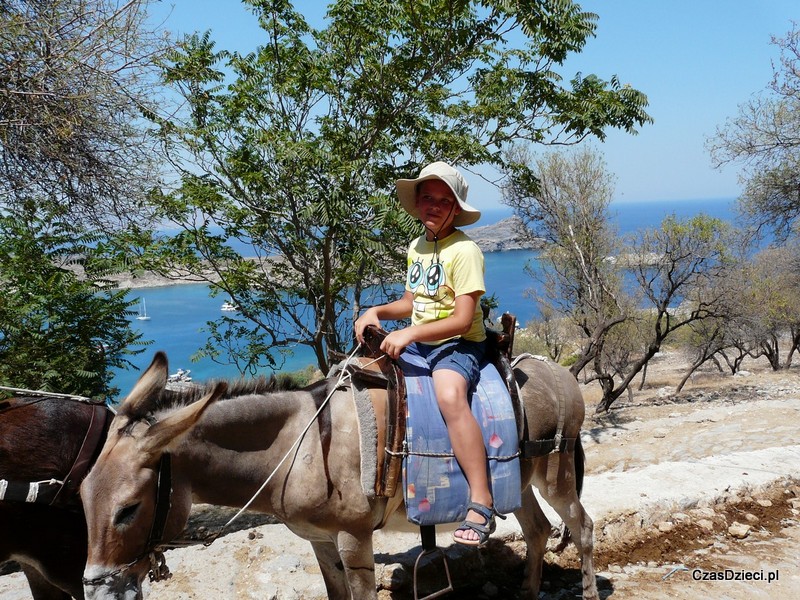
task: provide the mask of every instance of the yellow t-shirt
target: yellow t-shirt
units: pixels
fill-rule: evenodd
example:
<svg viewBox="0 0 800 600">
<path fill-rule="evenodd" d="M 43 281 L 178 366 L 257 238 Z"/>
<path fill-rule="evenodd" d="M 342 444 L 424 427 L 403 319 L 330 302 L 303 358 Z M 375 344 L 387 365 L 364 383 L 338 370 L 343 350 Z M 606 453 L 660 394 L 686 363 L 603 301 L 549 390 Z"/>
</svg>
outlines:
<svg viewBox="0 0 800 600">
<path fill-rule="evenodd" d="M 476 292 L 485 293 L 484 272 L 484 259 L 480 249 L 463 231 L 457 230 L 435 244 L 426 240 L 424 235 L 413 241 L 408 248 L 406 289 L 414 295 L 412 314 L 412 325 L 423 324 L 451 316 L 455 309 L 455 297 Z M 470 330 L 462 338 L 471 341 L 482 341 L 486 337 L 481 306 L 478 301 Z M 442 343 L 447 340 L 440 340 L 432 344 Z"/>
</svg>

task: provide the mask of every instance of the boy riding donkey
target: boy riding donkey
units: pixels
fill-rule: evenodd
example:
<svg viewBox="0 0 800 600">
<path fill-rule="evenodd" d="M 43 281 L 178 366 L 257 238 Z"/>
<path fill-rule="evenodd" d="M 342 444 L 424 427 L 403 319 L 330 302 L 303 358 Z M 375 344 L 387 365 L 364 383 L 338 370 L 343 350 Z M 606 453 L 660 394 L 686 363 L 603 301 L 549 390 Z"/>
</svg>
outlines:
<svg viewBox="0 0 800 600">
<path fill-rule="evenodd" d="M 466 203 L 468 185 L 459 171 L 444 162 L 435 162 L 423 168 L 416 179 L 401 179 L 396 182 L 398 197 L 403 208 L 425 226 L 425 233 L 410 244 L 408 251 L 408 268 L 404 294 L 400 299 L 368 309 L 355 323 L 355 336 L 362 343 L 365 328 L 370 325 L 379 326 L 381 320 L 411 318 L 411 326 L 388 333 L 380 349 L 395 360 L 403 353 L 411 353 L 424 358 L 430 368 L 437 404 L 446 424 L 454 455 L 469 485 L 470 497 L 466 518 L 453 534 L 455 542 L 475 546 L 484 544 L 496 529 L 495 512 L 487 471 L 487 456 L 480 428 L 470 408 L 468 399 L 480 376 L 480 366 L 485 352 L 486 334 L 479 300 L 485 291 L 483 255 L 478 245 L 456 227 L 474 224 L 480 217 L 480 211 Z"/>
</svg>

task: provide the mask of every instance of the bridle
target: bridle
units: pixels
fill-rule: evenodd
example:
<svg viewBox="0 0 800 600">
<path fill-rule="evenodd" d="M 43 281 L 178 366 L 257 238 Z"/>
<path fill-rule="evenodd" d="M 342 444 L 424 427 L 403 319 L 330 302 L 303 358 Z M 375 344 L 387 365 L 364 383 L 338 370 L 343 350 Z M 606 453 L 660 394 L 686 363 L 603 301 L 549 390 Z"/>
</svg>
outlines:
<svg viewBox="0 0 800 600">
<path fill-rule="evenodd" d="M 159 460 L 156 491 L 155 495 L 156 499 L 153 521 L 144 549 L 136 558 L 126 564 L 91 579 L 82 578 L 84 586 L 97 586 L 127 571 L 145 559 L 149 559 L 150 563 L 149 576 L 151 581 L 160 581 L 169 578 L 171 574 L 164 558 L 162 542 L 171 505 L 172 486 L 171 455 L 165 451 Z"/>
</svg>

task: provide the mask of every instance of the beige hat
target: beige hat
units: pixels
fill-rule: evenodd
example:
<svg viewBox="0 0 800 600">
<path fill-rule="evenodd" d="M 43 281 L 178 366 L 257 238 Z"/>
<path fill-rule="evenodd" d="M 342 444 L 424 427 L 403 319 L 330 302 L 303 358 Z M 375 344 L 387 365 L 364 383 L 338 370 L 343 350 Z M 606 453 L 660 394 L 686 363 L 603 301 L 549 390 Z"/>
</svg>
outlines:
<svg viewBox="0 0 800 600">
<path fill-rule="evenodd" d="M 453 220 L 453 226 L 465 226 L 476 222 L 480 217 L 480 211 L 466 203 L 468 184 L 459 171 L 446 163 L 439 161 L 430 164 L 423 168 L 417 179 L 401 179 L 396 181 L 398 197 L 403 208 L 415 218 L 420 218 L 416 204 L 417 186 L 425 180 L 438 179 L 446 183 L 455 196 L 461 209 L 460 213 Z"/>
</svg>

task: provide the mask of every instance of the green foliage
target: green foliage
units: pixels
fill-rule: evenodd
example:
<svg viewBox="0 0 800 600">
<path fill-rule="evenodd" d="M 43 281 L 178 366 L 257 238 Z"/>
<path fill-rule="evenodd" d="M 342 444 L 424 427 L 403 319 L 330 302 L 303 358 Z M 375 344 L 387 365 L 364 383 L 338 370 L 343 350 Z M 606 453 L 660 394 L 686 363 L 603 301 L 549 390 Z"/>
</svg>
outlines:
<svg viewBox="0 0 800 600">
<path fill-rule="evenodd" d="M 0 217 L 0 282 L 4 288 L 0 300 L 0 383 L 9 386 L 111 399 L 119 391 L 109 386 L 113 369 L 128 364 L 126 357 L 142 350 L 135 350 L 140 336 L 132 332 L 126 317 L 132 314 L 126 290 L 112 290 L 102 279 L 107 267 L 105 261 L 92 259 L 94 238 L 82 234 L 64 222 L 48 222 L 37 216 L 6 213 Z"/>
<path fill-rule="evenodd" d="M 514 354 L 518 355 L 526 353 L 539 356 L 547 356 L 557 361 L 557 359 L 550 355 L 549 349 L 544 340 L 527 329 L 517 330 L 514 340 Z"/>
<path fill-rule="evenodd" d="M 141 266 L 166 271 L 178 264 L 194 273 L 213 272 L 222 279 L 214 284 L 241 307 L 234 343 L 229 323 L 210 324 L 211 339 L 201 353 L 248 368 L 280 362 L 280 354 L 300 343 L 311 346 L 323 371 L 328 371 L 328 350 L 343 351 L 352 341 L 352 321 L 361 307 L 398 293 L 388 284 L 403 279 L 405 246 L 421 230 L 395 201 L 393 183 L 397 178 L 412 176 L 431 160 L 446 160 L 464 167 L 504 163 L 502 149 L 514 141 L 569 145 L 615 126 L 630 131 L 649 121 L 644 94 L 590 75 L 565 86 L 556 70 L 569 53 L 580 51 L 594 31 L 596 16 L 582 12 L 577 4 L 563 0 L 466 2 L 461 0 L 337 1 L 329 5 L 324 29 L 314 29 L 286 0 L 247 0 L 263 31 L 263 45 L 246 54 L 217 50 L 210 33 L 188 36 L 166 60 L 163 79 L 182 95 L 187 110 L 176 118 L 159 121 L 163 141 L 181 177 L 178 187 L 150 197 L 160 219 L 175 222 L 183 232 L 150 248 L 143 257 Z M 242 260 L 230 251 L 231 241 L 246 245 L 253 260 Z"/>
<path fill-rule="evenodd" d="M 112 0 L 13 0 L 0 3 L 0 245 L 0 382 L 13 386 L 108 398 L 117 392 L 110 387 L 111 369 L 127 366 L 130 354 L 138 352 L 139 338 L 131 332 L 127 317 L 130 304 L 126 292 L 113 290 L 106 280 L 109 274 L 128 266 L 126 253 L 110 242 L 110 233 L 125 225 L 148 221 L 150 214 L 141 198 L 155 180 L 152 144 L 145 141 L 143 113 L 153 114 L 159 98 L 153 87 L 156 61 L 163 48 L 163 40 L 145 25 L 147 0 L 123 3 Z"/>
<path fill-rule="evenodd" d="M 276 374 L 277 384 L 277 388 L 282 389 L 303 388 L 323 378 L 321 372 L 317 369 L 315 365 L 308 365 L 305 369 L 284 373 L 283 372 Z"/>
</svg>

